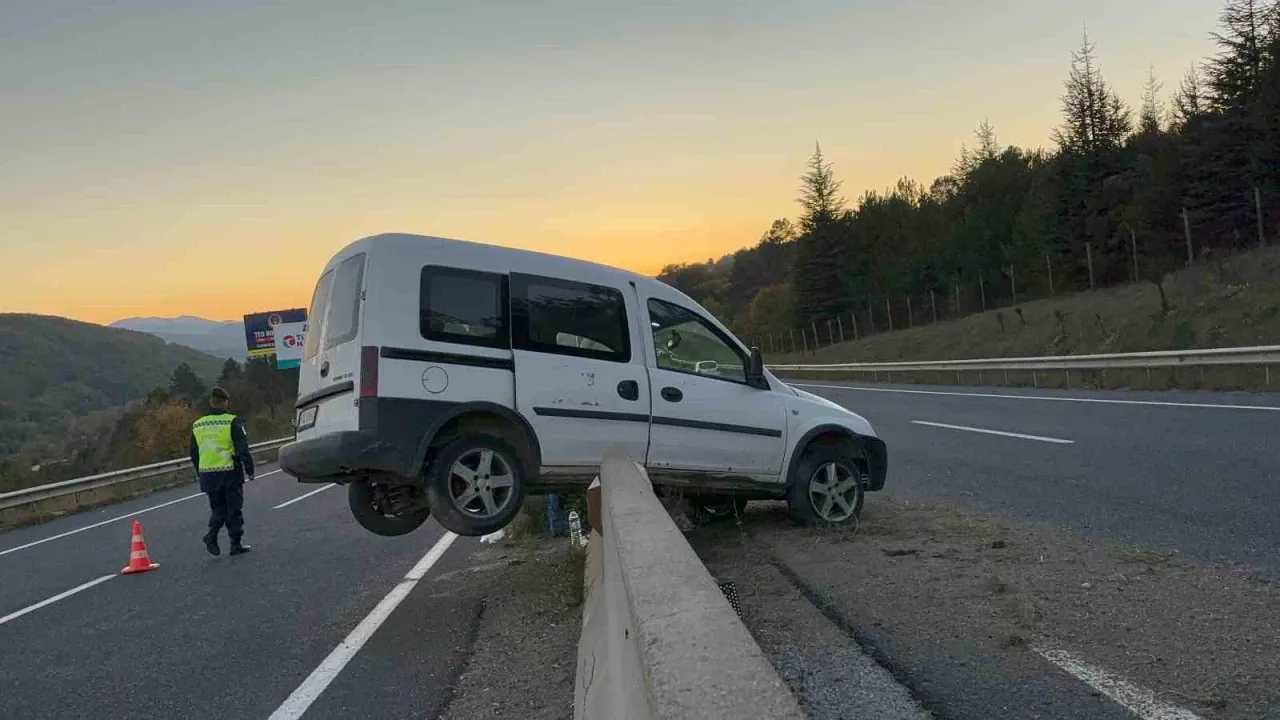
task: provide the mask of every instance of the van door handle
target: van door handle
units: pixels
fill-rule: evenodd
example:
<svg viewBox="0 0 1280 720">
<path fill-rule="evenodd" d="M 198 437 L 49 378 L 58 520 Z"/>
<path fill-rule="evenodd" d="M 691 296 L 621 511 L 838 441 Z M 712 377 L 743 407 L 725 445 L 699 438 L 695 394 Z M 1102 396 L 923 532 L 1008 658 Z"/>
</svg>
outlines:
<svg viewBox="0 0 1280 720">
<path fill-rule="evenodd" d="M 670 402 L 680 402 L 683 398 L 683 394 L 678 388 L 672 387 L 664 387 L 660 393 L 662 398 Z"/>
<path fill-rule="evenodd" d="M 631 401 L 636 401 L 639 397 L 639 390 L 638 383 L 633 380 L 625 380 L 618 383 L 617 388 L 618 395 L 623 399 Z"/>
</svg>

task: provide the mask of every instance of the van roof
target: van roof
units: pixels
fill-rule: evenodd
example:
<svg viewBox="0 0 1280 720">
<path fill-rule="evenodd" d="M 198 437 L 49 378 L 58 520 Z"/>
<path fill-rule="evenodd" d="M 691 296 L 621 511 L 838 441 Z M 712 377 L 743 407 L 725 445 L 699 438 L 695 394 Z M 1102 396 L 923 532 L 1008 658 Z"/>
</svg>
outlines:
<svg viewBox="0 0 1280 720">
<path fill-rule="evenodd" d="M 359 239 L 349 244 L 336 254 L 330 264 L 353 253 L 378 248 L 395 254 L 404 251 L 420 252 L 436 250 L 456 261 L 467 261 L 471 264 L 491 264 L 507 271 L 530 271 L 535 273 L 553 270 L 566 274 L 581 273 L 620 280 L 630 280 L 662 283 L 654 278 L 598 263 L 528 250 L 462 240 L 405 233 L 382 233 Z"/>
</svg>

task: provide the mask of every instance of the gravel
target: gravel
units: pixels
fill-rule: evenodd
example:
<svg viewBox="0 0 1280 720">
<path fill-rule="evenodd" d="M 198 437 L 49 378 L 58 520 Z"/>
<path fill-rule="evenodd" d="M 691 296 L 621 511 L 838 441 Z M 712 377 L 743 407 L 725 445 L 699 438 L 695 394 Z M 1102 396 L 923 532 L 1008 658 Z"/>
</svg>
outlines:
<svg viewBox="0 0 1280 720">
<path fill-rule="evenodd" d="M 1250 569 L 1186 563 L 1176 553 L 1090 539 L 1057 528 L 968 513 L 948 504 L 896 501 L 886 494 L 867 506 L 858 531 L 793 528 L 778 507 L 752 507 L 741 526 L 727 525 L 694 533 L 709 563 L 744 574 L 752 583 L 738 582 L 742 596 L 772 595 L 764 613 L 743 610 L 748 624 L 772 653 L 800 697 L 822 697 L 842 683 L 820 672 L 801 648 L 833 633 L 813 630 L 787 647 L 785 631 L 775 631 L 772 625 L 789 622 L 804 630 L 812 621 L 783 620 L 812 613 L 795 596 L 779 590 L 748 592 L 746 586 L 777 587 L 761 568 L 769 565 L 840 621 L 929 708 L 944 717 L 1112 717 L 1122 710 L 1037 656 L 1032 648 L 1046 646 L 1066 649 L 1209 720 L 1280 718 L 1280 588 Z M 810 684 L 836 687 L 812 690 Z"/>
<path fill-rule="evenodd" d="M 567 539 L 528 539 L 503 545 L 483 545 L 477 553 L 475 566 L 458 572 L 469 588 L 484 587 L 486 600 L 472 650 L 448 708 L 440 715 L 441 720 L 481 720 L 509 718 L 523 720 L 569 720 L 573 714 L 574 678 L 581 627 L 583 566 L 581 554 L 572 549 Z"/>
<path fill-rule="evenodd" d="M 695 547 L 713 575 L 722 581 L 734 581 L 744 622 L 810 720 L 851 720 L 855 718 L 876 718 L 882 720 L 918 720 L 931 717 L 891 675 L 864 654 L 856 642 L 809 603 L 769 561 L 739 542 L 720 542 L 709 537 L 705 543 L 695 534 Z"/>
</svg>

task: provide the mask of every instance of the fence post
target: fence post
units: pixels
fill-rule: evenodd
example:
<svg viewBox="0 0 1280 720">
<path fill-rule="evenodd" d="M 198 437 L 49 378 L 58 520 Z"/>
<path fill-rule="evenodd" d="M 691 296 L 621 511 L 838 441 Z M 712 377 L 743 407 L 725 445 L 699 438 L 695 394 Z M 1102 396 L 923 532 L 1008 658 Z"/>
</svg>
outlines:
<svg viewBox="0 0 1280 720">
<path fill-rule="evenodd" d="M 979 276 L 980 297 L 982 312 L 986 312 L 987 309 L 985 297 L 985 286 L 984 277 L 981 273 Z"/>
<path fill-rule="evenodd" d="M 1090 287 L 1090 291 L 1095 289 L 1095 283 L 1092 259 L 1091 243 L 1086 243 L 1086 249 L 1088 269 Z"/>
<path fill-rule="evenodd" d="M 868 318 L 869 328 L 868 333 L 871 334 L 875 333 L 874 317 L 873 312 L 873 307 L 870 296 L 868 298 Z"/>
<path fill-rule="evenodd" d="M 1051 297 L 1054 295 L 1054 291 L 1052 270 L 1051 257 L 1047 251 L 1045 255 L 1047 270 L 1049 293 Z"/>
<path fill-rule="evenodd" d="M 1011 282 L 1011 292 L 1013 305 L 1017 306 L 1016 279 L 1014 266 L 1012 263 L 1009 267 L 1010 278 Z"/>
<path fill-rule="evenodd" d="M 802 356 L 808 353 L 806 333 L 802 327 L 801 331 L 802 347 Z"/>
<path fill-rule="evenodd" d="M 1138 257 L 1136 247 L 1136 234 L 1130 226 L 1131 242 L 1131 250 L 1133 266 L 1133 281 L 1136 282 L 1140 279 Z"/>
<path fill-rule="evenodd" d="M 914 326 L 913 319 L 913 315 L 910 295 L 906 293 L 906 303 L 908 314 L 908 327 L 910 328 Z"/>
<path fill-rule="evenodd" d="M 1193 264 L 1193 247 L 1191 231 L 1189 220 L 1188 209 L 1184 206 L 1182 209 L 1182 217 L 1183 221 L 1185 238 L 1187 249 L 1187 265 L 1190 266 Z"/>
<path fill-rule="evenodd" d="M 955 314 L 957 318 L 961 315 L 960 304 L 960 293 L 958 281 L 955 285 Z"/>
<path fill-rule="evenodd" d="M 791 353 L 795 353 L 796 349 L 796 345 L 794 341 L 794 328 L 789 328 L 789 332 L 791 343 Z"/>
<path fill-rule="evenodd" d="M 890 298 L 887 294 L 885 300 L 888 326 L 888 330 L 892 332 L 894 328 L 893 327 Z"/>
<path fill-rule="evenodd" d="M 936 300 L 935 292 L 931 287 L 930 292 L 930 296 L 932 312 L 932 320 L 935 325 L 938 321 L 937 317 Z"/>
<path fill-rule="evenodd" d="M 833 345 L 835 342 L 835 337 L 832 328 L 832 322 L 830 318 L 827 321 L 829 340 Z"/>
<path fill-rule="evenodd" d="M 856 312 L 851 312 L 852 328 L 855 342 L 859 336 L 856 317 Z"/>
<path fill-rule="evenodd" d="M 814 349 L 815 351 L 820 348 L 820 343 L 818 337 L 818 333 L 816 325 L 816 320 L 812 320 L 811 325 L 814 335 L 815 345 Z"/>
<path fill-rule="evenodd" d="M 845 338 L 842 321 L 842 316 L 838 315 L 836 319 L 839 332 L 840 340 L 842 344 L 845 342 Z"/>
<path fill-rule="evenodd" d="M 1254 194 L 1257 224 L 1257 229 L 1260 248 L 1265 247 L 1264 222 L 1262 211 L 1261 197 L 1260 188 L 1254 187 Z"/>
</svg>

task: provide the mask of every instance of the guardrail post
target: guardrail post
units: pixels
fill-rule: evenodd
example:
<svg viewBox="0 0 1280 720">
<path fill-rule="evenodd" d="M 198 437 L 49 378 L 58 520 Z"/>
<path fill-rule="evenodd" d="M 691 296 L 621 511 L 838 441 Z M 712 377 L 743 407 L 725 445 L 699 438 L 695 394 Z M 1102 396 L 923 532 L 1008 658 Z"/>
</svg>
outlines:
<svg viewBox="0 0 1280 720">
<path fill-rule="evenodd" d="M 1032 371 L 1033 375 L 1033 387 L 1039 388 L 1038 387 L 1038 375 L 1037 371 L 1034 370 Z"/>
<path fill-rule="evenodd" d="M 1271 383 L 1270 373 L 1270 369 L 1269 365 L 1264 365 L 1265 385 L 1269 387 Z"/>
</svg>

